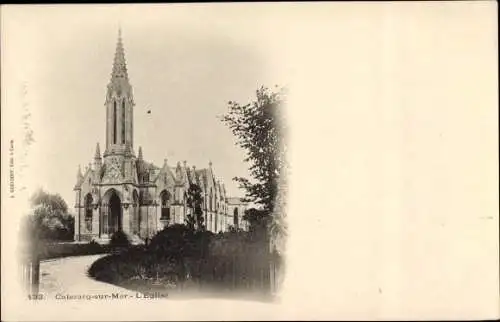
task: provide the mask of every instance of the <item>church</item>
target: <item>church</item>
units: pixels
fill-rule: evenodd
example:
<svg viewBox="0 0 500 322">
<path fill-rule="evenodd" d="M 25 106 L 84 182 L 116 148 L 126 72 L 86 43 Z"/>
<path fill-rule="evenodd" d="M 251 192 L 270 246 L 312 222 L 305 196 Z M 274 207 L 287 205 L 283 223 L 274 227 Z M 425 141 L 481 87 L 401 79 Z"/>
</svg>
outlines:
<svg viewBox="0 0 500 322">
<path fill-rule="evenodd" d="M 102 156 L 98 142 L 94 157 L 83 173 L 79 166 L 75 188 L 75 241 L 107 241 L 116 231 L 123 231 L 133 241 L 139 242 L 154 235 L 168 225 L 184 222 L 191 209 L 186 203 L 186 193 L 191 184 L 197 184 L 202 190 L 204 223 L 207 230 L 215 233 L 227 231 L 231 226 L 240 229 L 248 229 L 248 223 L 242 218 L 247 205 L 241 199 L 228 196 L 223 182 L 216 177 L 211 161 L 206 168 L 189 167 L 186 161 L 170 165 L 166 158 L 160 167 L 145 160 L 140 146 L 136 155 L 134 149 L 134 120 L 133 116 L 134 102 L 132 87 L 129 81 L 121 32 L 119 32 L 110 81 L 107 87 L 107 92 L 105 100 L 106 116 L 106 141 Z"/>
</svg>

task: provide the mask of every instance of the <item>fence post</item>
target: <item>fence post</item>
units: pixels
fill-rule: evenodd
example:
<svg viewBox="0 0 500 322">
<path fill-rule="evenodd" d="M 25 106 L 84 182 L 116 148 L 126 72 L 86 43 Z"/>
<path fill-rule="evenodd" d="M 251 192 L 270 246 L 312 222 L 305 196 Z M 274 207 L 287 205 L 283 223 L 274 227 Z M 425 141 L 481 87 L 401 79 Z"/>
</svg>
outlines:
<svg viewBox="0 0 500 322">
<path fill-rule="evenodd" d="M 40 260 L 38 255 L 35 255 L 31 264 L 31 292 L 29 292 L 33 295 L 37 295 L 39 293 L 40 273 Z"/>
<path fill-rule="evenodd" d="M 24 258 L 21 265 L 22 273 L 22 281 L 25 291 L 28 292 L 30 291 L 31 283 L 31 278 L 30 280 L 31 274 L 31 263 L 28 259 Z"/>
</svg>

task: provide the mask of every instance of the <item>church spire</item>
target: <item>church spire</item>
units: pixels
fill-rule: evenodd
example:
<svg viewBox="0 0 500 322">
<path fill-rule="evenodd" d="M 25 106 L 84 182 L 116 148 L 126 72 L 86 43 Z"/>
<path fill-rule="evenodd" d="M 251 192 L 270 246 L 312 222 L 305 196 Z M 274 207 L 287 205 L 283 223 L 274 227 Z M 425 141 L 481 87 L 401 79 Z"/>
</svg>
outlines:
<svg viewBox="0 0 500 322">
<path fill-rule="evenodd" d="M 100 151 L 99 143 L 97 143 L 96 146 L 96 148 L 94 160 L 94 168 L 96 171 L 96 179 L 98 178 L 97 174 L 99 173 L 102 165 L 102 161 Z"/>
<path fill-rule="evenodd" d="M 83 178 L 82 170 L 81 169 L 81 165 L 78 166 L 77 175 L 77 182 L 80 182 Z"/>
<path fill-rule="evenodd" d="M 142 161 L 143 159 L 142 148 L 143 147 L 139 146 L 138 153 L 138 159 Z"/>
<path fill-rule="evenodd" d="M 96 146 L 95 159 L 101 159 L 101 157 L 99 144 L 98 142 Z"/>
<path fill-rule="evenodd" d="M 127 80 L 128 80 L 128 75 L 126 63 L 125 59 L 125 55 L 122 38 L 122 33 L 121 28 L 120 26 L 118 33 L 118 38 L 115 53 L 112 72 L 112 80 L 114 79 L 118 79 L 123 78 Z"/>
<path fill-rule="evenodd" d="M 108 84 L 105 104 L 107 109 L 106 116 L 106 148 L 104 154 L 105 159 L 109 154 L 118 154 L 130 156 L 133 154 L 133 110 L 134 104 L 132 88 L 129 80 L 125 57 L 121 28 L 118 30 L 118 36 L 111 74 L 111 79 Z"/>
</svg>

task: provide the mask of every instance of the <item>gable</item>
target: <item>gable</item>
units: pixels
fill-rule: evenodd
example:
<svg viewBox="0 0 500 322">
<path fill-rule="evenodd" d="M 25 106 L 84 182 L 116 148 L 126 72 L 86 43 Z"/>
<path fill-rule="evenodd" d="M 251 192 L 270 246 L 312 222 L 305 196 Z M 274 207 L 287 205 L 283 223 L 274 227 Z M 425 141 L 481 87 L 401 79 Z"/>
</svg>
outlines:
<svg viewBox="0 0 500 322">
<path fill-rule="evenodd" d="M 165 166 L 163 168 L 159 169 L 155 176 L 153 180 L 150 181 L 154 182 L 159 187 L 163 188 L 164 187 L 173 187 L 176 183 L 176 179 L 173 172 L 171 167 Z"/>
</svg>

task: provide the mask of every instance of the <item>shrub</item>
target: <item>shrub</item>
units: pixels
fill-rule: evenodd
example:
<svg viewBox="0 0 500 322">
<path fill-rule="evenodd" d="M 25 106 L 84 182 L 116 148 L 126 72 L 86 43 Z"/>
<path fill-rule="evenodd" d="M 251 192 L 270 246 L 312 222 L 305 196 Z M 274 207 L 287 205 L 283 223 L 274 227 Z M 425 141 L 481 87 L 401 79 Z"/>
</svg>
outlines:
<svg viewBox="0 0 500 322">
<path fill-rule="evenodd" d="M 166 227 L 152 238 L 149 245 L 129 247 L 124 251 L 104 257 L 93 263 L 89 270 L 89 275 L 98 280 L 132 288 L 163 287 L 167 285 L 181 286 L 185 290 L 190 287 L 185 284 L 188 279 L 192 285 L 208 289 L 233 290 L 242 288 L 268 290 L 270 283 L 270 265 L 272 260 L 275 266 L 281 263 L 275 254 L 270 254 L 268 245 L 265 239 L 254 239 L 252 233 L 235 230 L 221 234 L 214 234 L 208 231 L 194 231 L 182 223 Z M 119 239 L 117 234 L 113 239 Z"/>
<path fill-rule="evenodd" d="M 110 240 L 110 246 L 115 247 L 128 247 L 132 244 L 131 243 L 127 235 L 122 231 L 118 231 L 114 233 L 113 233 Z"/>
<path fill-rule="evenodd" d="M 31 196 L 30 201 L 32 209 L 30 214 L 23 219 L 23 226 L 22 233 L 27 236 L 21 236 L 21 238 L 29 238 L 33 243 L 37 243 L 41 240 L 54 241 L 72 241 L 74 233 L 74 217 L 68 213 L 68 207 L 66 203 L 59 194 L 51 194 L 39 189 Z"/>
<path fill-rule="evenodd" d="M 160 259 L 165 259 L 169 258 L 174 259 L 180 259 L 184 257 L 188 257 L 192 255 L 195 248 L 194 241 L 194 232 L 185 225 L 183 224 L 174 224 L 174 225 L 165 227 L 162 231 L 158 232 L 151 240 L 148 246 L 148 250 Z"/>
</svg>

